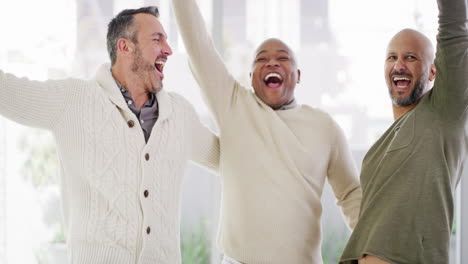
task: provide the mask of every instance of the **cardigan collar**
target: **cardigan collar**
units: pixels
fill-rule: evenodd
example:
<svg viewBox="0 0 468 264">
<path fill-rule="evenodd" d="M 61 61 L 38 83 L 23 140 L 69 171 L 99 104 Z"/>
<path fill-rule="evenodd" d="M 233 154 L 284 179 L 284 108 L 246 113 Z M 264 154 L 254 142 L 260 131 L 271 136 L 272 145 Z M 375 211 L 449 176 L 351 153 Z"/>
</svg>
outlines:
<svg viewBox="0 0 468 264">
<path fill-rule="evenodd" d="M 121 109 L 132 112 L 128 107 L 123 96 L 119 89 L 115 80 L 112 75 L 111 71 L 111 67 L 109 63 L 101 65 L 96 73 L 94 78 L 98 83 L 106 94 L 112 103 Z M 169 117 L 172 112 L 172 106 L 170 102 L 170 96 L 165 90 L 161 90 L 157 92 L 156 97 L 157 103 L 158 101 L 159 113 L 158 122 L 163 120 Z"/>
</svg>

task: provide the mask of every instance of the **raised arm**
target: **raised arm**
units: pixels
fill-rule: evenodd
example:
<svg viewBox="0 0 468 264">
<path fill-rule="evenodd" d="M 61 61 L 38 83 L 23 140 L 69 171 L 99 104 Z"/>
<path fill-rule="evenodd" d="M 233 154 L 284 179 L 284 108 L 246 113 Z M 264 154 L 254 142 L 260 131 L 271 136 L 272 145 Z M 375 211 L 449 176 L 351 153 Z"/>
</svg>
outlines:
<svg viewBox="0 0 468 264">
<path fill-rule="evenodd" d="M 207 30 L 199 9 L 194 0 L 173 0 L 173 5 L 175 14 L 181 34 L 185 44 L 190 61 L 192 71 L 196 79 L 202 90 L 205 99 L 213 114 L 219 123 L 228 110 L 234 96 L 235 90 L 238 85 L 235 80 L 228 71 L 221 57 L 215 48 L 214 44 Z"/>
<path fill-rule="evenodd" d="M 0 115 L 27 126 L 37 127 L 47 129 L 52 129 L 56 123 L 60 118 L 61 114 L 65 112 L 65 108 L 70 95 L 65 87 L 66 81 L 46 81 L 42 82 L 29 80 L 25 78 L 19 78 L 11 74 L 0 71 Z"/>
<path fill-rule="evenodd" d="M 357 169 L 344 135 L 341 129 L 337 124 L 333 122 L 336 131 L 334 144 L 332 147 L 331 159 L 329 163 L 328 172 L 328 179 L 337 200 L 337 204 L 339 205 L 349 227 L 353 230 L 356 225 L 358 220 L 362 195 L 362 193 L 359 181 Z"/>
<path fill-rule="evenodd" d="M 468 113 L 468 49 L 467 0 L 438 0 L 439 16 L 439 30 L 437 38 L 437 49 L 435 62 L 436 68 L 436 77 L 433 91 L 434 97 L 437 106 L 442 106 L 447 115 L 457 119 L 461 117 L 466 118 Z"/>
</svg>

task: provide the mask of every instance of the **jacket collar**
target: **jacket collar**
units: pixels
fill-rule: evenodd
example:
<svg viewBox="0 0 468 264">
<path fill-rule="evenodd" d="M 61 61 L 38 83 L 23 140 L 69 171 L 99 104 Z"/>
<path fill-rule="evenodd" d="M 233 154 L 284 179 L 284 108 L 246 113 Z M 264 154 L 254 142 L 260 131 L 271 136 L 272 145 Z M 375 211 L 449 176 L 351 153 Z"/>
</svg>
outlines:
<svg viewBox="0 0 468 264">
<path fill-rule="evenodd" d="M 114 104 L 118 107 L 125 111 L 131 111 L 128 107 L 123 96 L 119 89 L 117 84 L 111 73 L 111 67 L 109 63 L 107 63 L 100 66 L 94 78 L 110 100 Z M 159 113 L 158 122 L 163 120 L 169 117 L 172 112 L 172 107 L 170 95 L 164 90 L 160 90 L 156 95 L 156 99 L 158 103 Z"/>
</svg>

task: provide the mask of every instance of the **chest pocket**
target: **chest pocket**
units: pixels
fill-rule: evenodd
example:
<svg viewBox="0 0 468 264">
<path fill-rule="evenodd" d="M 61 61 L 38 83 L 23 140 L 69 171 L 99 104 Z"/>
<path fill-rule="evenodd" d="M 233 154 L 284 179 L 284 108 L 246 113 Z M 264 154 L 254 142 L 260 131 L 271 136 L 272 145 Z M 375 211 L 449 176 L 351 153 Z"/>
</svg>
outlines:
<svg viewBox="0 0 468 264">
<path fill-rule="evenodd" d="M 412 143 L 414 139 L 415 121 L 415 114 L 413 111 L 409 116 L 396 125 L 393 131 L 394 136 L 390 143 L 386 152 L 388 153 L 408 147 Z"/>
</svg>

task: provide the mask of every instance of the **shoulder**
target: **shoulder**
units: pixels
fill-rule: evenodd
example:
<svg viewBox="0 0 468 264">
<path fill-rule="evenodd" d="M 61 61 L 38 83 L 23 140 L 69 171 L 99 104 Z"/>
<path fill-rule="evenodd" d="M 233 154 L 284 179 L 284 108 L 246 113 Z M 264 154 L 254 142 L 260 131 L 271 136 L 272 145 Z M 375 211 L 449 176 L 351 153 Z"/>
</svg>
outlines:
<svg viewBox="0 0 468 264">
<path fill-rule="evenodd" d="M 163 99 L 164 103 L 160 101 L 160 108 L 166 107 L 168 111 L 173 114 L 174 118 L 178 119 L 182 118 L 186 122 L 197 119 L 197 113 L 193 105 L 188 99 L 183 96 L 179 94 L 174 92 L 160 91 L 158 97 L 159 99 Z"/>
<path fill-rule="evenodd" d="M 70 78 L 62 81 L 66 82 L 75 88 L 86 89 L 93 89 L 97 90 L 99 88 L 99 84 L 96 81 L 92 79 L 88 80 L 74 78 Z"/>
<path fill-rule="evenodd" d="M 309 127 L 311 127 L 317 132 L 321 132 L 320 134 L 329 136 L 334 139 L 337 136 L 343 135 L 343 130 L 336 120 L 327 112 L 321 109 L 316 108 L 306 105 L 301 105 L 300 108 L 301 108 L 299 112 L 303 119 L 306 123 L 310 124 Z"/>
<path fill-rule="evenodd" d="M 177 108 L 179 108 L 190 111 L 194 110 L 194 108 L 192 104 L 190 103 L 188 99 L 181 95 L 175 92 L 170 92 L 160 91 L 160 93 L 165 93 L 165 95 L 171 104 L 172 105 Z"/>
<path fill-rule="evenodd" d="M 336 124 L 336 123 L 332 116 L 327 112 L 321 109 L 312 107 L 307 105 L 301 105 L 299 110 L 300 114 L 304 116 L 304 118 L 310 119 L 315 122 L 319 122 L 323 124 L 333 125 Z"/>
</svg>

